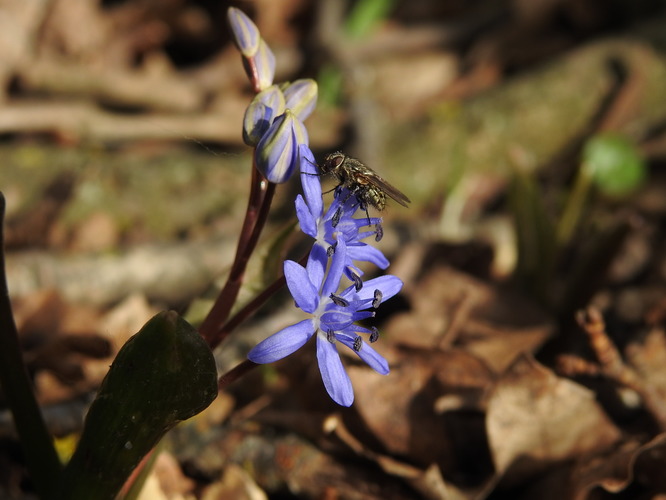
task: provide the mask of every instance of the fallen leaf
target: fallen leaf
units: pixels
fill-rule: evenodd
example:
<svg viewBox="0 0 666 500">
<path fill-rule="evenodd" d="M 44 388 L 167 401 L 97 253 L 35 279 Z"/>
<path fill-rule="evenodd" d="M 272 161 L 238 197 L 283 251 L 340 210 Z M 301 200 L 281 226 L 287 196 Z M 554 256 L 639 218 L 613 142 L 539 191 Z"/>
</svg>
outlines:
<svg viewBox="0 0 666 500">
<path fill-rule="evenodd" d="M 609 419 L 596 401 L 593 392 L 572 381 L 560 377 L 525 354 L 519 358 L 500 379 L 489 397 L 486 421 L 489 444 L 497 474 L 504 476 L 504 480 L 510 483 L 521 480 L 542 470 L 549 465 L 607 449 L 620 438 L 621 432 Z"/>
</svg>

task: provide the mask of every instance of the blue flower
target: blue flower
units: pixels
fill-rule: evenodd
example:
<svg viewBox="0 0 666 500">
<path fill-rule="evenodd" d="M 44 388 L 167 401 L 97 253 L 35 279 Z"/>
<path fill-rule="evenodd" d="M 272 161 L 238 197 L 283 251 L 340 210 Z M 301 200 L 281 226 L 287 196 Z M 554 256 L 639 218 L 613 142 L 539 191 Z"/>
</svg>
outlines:
<svg viewBox="0 0 666 500">
<path fill-rule="evenodd" d="M 360 207 L 355 196 L 348 196 L 348 191 L 343 188 L 324 214 L 320 176 L 316 169 L 312 152 L 307 148 L 301 147 L 300 156 L 301 179 L 304 195 L 298 195 L 296 201 L 296 212 L 302 231 L 316 240 L 309 258 L 320 261 L 322 253 L 326 253 L 330 247 L 336 243 L 333 234 L 338 233 L 338 239 L 344 239 L 347 249 L 345 268 L 345 275 L 360 287 L 360 277 L 363 273 L 354 263 L 354 261 L 370 262 L 385 270 L 390 263 L 380 250 L 363 242 L 364 238 L 377 235 L 375 230 L 362 231 L 361 228 L 370 225 L 376 226 L 381 223 L 381 218 L 368 218 L 365 213 L 360 219 L 352 217 Z"/>
<path fill-rule="evenodd" d="M 368 334 L 371 342 L 377 339 L 377 332 L 357 325 L 356 321 L 374 316 L 374 310 L 383 301 L 397 294 L 403 285 L 397 277 L 388 275 L 369 280 L 361 290 L 352 285 L 337 294 L 345 265 L 347 249 L 344 239 L 339 239 L 326 274 L 320 272 L 319 266 L 305 268 L 293 261 L 284 261 L 284 272 L 288 287 L 298 307 L 312 317 L 285 328 L 264 340 L 250 351 L 247 358 L 256 363 L 270 363 L 283 358 L 297 350 L 316 334 L 316 348 L 318 364 L 324 385 L 331 398 L 341 406 L 351 406 L 354 398 L 351 382 L 345 370 L 336 346 L 337 341 L 349 348 L 378 373 L 386 375 L 389 371 L 388 362 L 365 342 L 359 334 Z"/>
</svg>

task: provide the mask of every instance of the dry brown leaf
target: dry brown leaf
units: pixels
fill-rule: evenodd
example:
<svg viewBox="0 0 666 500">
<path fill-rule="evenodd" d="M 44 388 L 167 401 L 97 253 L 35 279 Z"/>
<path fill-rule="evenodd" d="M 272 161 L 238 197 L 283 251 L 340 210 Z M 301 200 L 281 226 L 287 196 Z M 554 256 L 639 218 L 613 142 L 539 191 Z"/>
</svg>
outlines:
<svg viewBox="0 0 666 500">
<path fill-rule="evenodd" d="M 201 500 L 222 500 L 231 498 L 239 500 L 265 500 L 268 498 L 266 494 L 254 481 L 248 472 L 239 466 L 234 464 L 229 464 L 225 469 L 222 478 L 205 489 Z"/>
<path fill-rule="evenodd" d="M 355 366 L 347 368 L 356 392 L 355 408 L 375 437 L 392 454 L 408 458 L 411 462 L 424 467 L 437 463 L 448 479 L 452 478 L 459 481 L 478 483 L 491 469 L 484 435 L 482 411 L 485 390 L 492 385 L 494 377 L 486 365 L 471 354 L 458 350 L 443 351 L 403 348 L 386 355 L 391 361 L 391 372 L 388 378 L 373 374 L 371 370 Z"/>
<path fill-rule="evenodd" d="M 395 316 L 385 328 L 386 335 L 401 344 L 424 347 L 451 346 L 462 347 L 482 359 L 496 372 L 502 372 L 522 353 L 535 351 L 553 332 L 553 320 L 529 300 L 488 284 L 456 270 L 444 267 L 431 270 L 414 288 L 409 298 L 413 308 L 411 312 Z"/>
<path fill-rule="evenodd" d="M 606 449 L 620 438 L 621 432 L 608 418 L 596 401 L 593 392 L 567 379 L 557 377 L 554 373 L 525 354 L 515 362 L 498 382 L 489 398 L 487 414 L 487 429 L 489 443 L 497 473 L 505 476 L 505 480 L 510 483 L 523 479 L 554 463 L 583 456 Z"/>
<path fill-rule="evenodd" d="M 666 404 L 666 335 L 663 329 L 659 328 L 654 328 L 649 332 L 641 343 L 633 343 L 628 346 L 626 353 L 629 362 L 649 387 L 662 402 L 662 404 Z"/>
<path fill-rule="evenodd" d="M 14 301 L 15 318 L 25 359 L 28 369 L 34 376 L 38 399 L 42 404 L 58 402 L 75 396 L 96 387 L 99 381 L 88 377 L 84 367 L 89 363 L 99 363 L 102 358 L 108 370 L 108 358 L 112 353 L 111 343 L 100 333 L 100 311 L 93 307 L 66 302 L 59 293 L 53 290 L 43 290 Z"/>
<path fill-rule="evenodd" d="M 636 474 L 642 474 L 644 482 L 648 477 L 643 473 L 647 470 L 636 470 L 646 463 L 645 459 L 655 452 L 663 453 L 666 443 L 666 434 L 662 434 L 642 445 L 635 441 L 624 443 L 617 449 L 606 455 L 596 457 L 591 460 L 579 460 L 573 471 L 571 479 L 571 497 L 576 500 L 586 500 L 594 489 L 601 488 L 612 493 L 618 493 L 625 489 L 632 481 Z M 658 475 L 657 477 L 649 477 L 649 484 L 655 486 L 663 481 Z"/>
</svg>

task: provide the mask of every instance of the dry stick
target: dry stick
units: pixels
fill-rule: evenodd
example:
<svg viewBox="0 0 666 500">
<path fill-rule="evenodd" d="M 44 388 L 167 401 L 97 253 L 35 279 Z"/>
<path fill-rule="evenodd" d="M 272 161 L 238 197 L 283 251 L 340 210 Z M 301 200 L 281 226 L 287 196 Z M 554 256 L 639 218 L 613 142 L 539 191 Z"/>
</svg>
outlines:
<svg viewBox="0 0 666 500">
<path fill-rule="evenodd" d="M 18 338 L 18 334 L 12 313 L 5 273 L 5 267 L 3 247 L 3 222 L 5 211 L 5 198 L 0 192 L 0 382 L 8 405 L 11 410 L 33 484 L 42 499 L 52 498 L 56 493 L 62 467 L 43 419 L 23 360 Z"/>
<path fill-rule="evenodd" d="M 252 186 L 245 219 L 238 244 L 235 259 L 226 282 L 211 310 L 200 326 L 199 331 L 213 350 L 219 343 L 217 332 L 221 326 L 226 322 L 241 287 L 246 267 L 250 257 L 257 243 L 260 234 L 266 221 L 275 190 L 276 185 L 267 181 L 257 170 L 253 164 Z"/>
<path fill-rule="evenodd" d="M 579 324 L 588 336 L 589 342 L 599 362 L 600 373 L 635 391 L 641 396 L 645 409 L 650 413 L 662 430 L 666 430 L 666 404 L 662 396 L 651 381 L 643 378 L 633 369 L 625 364 L 619 352 L 606 333 L 604 320 L 600 311 L 594 307 L 590 306 L 585 310 L 578 313 L 576 318 Z"/>
</svg>

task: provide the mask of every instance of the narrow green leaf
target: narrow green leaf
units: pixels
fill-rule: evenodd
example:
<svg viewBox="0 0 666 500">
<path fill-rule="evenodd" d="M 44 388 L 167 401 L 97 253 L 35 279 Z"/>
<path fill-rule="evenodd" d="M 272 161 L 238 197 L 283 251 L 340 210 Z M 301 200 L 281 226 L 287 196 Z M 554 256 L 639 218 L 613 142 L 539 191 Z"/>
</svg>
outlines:
<svg viewBox="0 0 666 500">
<path fill-rule="evenodd" d="M 515 220 L 517 236 L 518 260 L 516 274 L 543 304 L 548 304 L 551 299 L 551 291 L 549 287 L 551 281 L 556 254 L 555 235 L 552 221 L 546 212 L 538 185 L 535 179 L 527 173 L 516 172 L 512 180 L 509 195 L 510 207 Z"/>
</svg>

